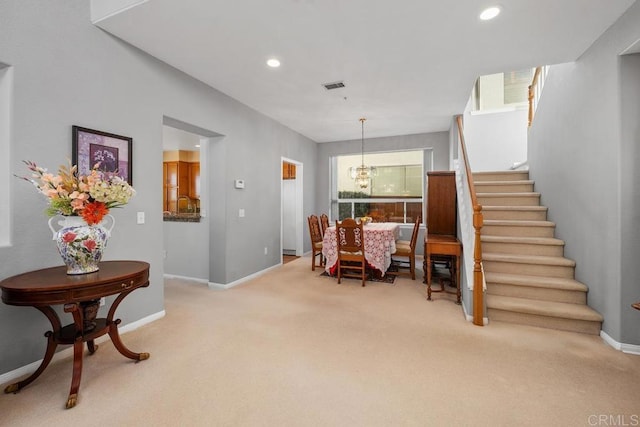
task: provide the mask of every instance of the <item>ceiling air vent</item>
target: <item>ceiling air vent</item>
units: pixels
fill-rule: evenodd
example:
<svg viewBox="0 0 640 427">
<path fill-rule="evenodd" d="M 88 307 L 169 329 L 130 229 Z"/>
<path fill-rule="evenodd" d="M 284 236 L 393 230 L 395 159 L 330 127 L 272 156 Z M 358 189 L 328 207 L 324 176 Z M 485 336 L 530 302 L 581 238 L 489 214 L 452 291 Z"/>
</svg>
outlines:
<svg viewBox="0 0 640 427">
<path fill-rule="evenodd" d="M 330 90 L 337 89 L 345 87 L 345 86 L 344 82 L 340 81 L 338 82 L 327 83 L 323 84 L 323 86 L 326 90 Z"/>
</svg>

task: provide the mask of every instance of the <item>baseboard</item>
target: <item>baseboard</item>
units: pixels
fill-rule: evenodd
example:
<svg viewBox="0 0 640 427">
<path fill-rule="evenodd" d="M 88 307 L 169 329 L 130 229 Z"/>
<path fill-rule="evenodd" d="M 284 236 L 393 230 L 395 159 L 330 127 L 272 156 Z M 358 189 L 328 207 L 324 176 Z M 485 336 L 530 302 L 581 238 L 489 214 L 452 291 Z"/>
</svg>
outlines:
<svg viewBox="0 0 640 427">
<path fill-rule="evenodd" d="M 209 283 L 207 279 L 203 279 L 186 276 L 177 275 L 169 274 L 165 274 L 162 276 L 166 279 L 174 279 L 183 280 L 187 281 L 200 283 L 205 284 L 205 285 Z"/>
<path fill-rule="evenodd" d="M 208 287 L 213 290 L 226 290 L 243 283 L 253 279 L 262 275 L 269 271 L 282 266 L 282 262 L 272 266 L 232 282 L 225 284 L 218 283 L 212 282 L 208 282 Z"/>
<path fill-rule="evenodd" d="M 630 344 L 620 343 L 615 340 L 605 332 L 601 330 L 600 335 L 603 340 L 609 345 L 615 349 L 629 354 L 640 355 L 640 345 L 636 345 Z"/>
<path fill-rule="evenodd" d="M 33 372 L 40 366 L 42 359 L 41 359 L 27 365 L 0 375 L 0 384 L 10 383 L 19 378 L 29 375 Z M 161 311 L 145 317 L 139 320 L 125 325 L 118 328 L 119 333 L 122 334 L 132 331 L 161 318 L 165 316 L 165 310 Z M 73 356 L 73 345 L 66 348 L 55 353 L 52 359 L 51 363 Z M 105 334 L 94 341 L 98 344 L 110 340 L 108 334 Z"/>
<path fill-rule="evenodd" d="M 474 317 L 471 315 L 469 315 L 466 309 L 466 307 L 463 302 L 462 304 L 463 312 L 467 321 L 469 322 L 473 322 L 474 321 Z M 483 317 L 483 326 L 485 326 L 489 324 L 489 320 L 487 317 Z"/>
</svg>

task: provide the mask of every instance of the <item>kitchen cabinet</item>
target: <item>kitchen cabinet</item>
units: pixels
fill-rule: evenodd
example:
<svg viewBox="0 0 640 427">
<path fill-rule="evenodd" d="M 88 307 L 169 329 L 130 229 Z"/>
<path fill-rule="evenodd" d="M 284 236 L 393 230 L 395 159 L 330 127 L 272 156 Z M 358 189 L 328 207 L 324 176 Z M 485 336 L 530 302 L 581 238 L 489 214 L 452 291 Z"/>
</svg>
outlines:
<svg viewBox="0 0 640 427">
<path fill-rule="evenodd" d="M 287 180 L 292 179 L 296 179 L 296 165 L 291 163 L 285 162 L 283 162 L 282 165 L 283 170 L 282 173 L 282 179 Z"/>
<path fill-rule="evenodd" d="M 189 197 L 190 187 L 190 168 L 188 162 L 180 161 L 174 161 L 170 162 L 163 162 L 163 211 L 173 212 L 174 213 L 178 212 L 178 199 L 183 196 Z"/>
</svg>

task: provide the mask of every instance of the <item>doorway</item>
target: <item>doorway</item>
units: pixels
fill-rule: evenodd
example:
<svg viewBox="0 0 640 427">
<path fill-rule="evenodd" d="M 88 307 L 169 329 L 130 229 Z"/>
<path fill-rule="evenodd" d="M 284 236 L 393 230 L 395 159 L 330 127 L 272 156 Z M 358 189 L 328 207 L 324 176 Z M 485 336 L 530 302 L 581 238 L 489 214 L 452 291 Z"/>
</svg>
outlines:
<svg viewBox="0 0 640 427">
<path fill-rule="evenodd" d="M 299 257 L 303 255 L 303 232 L 304 228 L 303 215 L 303 163 L 289 158 L 281 157 L 281 168 L 282 172 L 281 181 L 281 247 L 282 261 L 291 256 Z"/>
</svg>

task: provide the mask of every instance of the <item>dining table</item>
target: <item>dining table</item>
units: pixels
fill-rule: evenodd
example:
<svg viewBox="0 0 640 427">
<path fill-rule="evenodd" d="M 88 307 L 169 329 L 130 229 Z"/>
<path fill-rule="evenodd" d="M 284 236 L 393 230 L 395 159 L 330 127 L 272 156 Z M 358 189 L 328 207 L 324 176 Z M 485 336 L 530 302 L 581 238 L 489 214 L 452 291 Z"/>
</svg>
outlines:
<svg viewBox="0 0 640 427">
<path fill-rule="evenodd" d="M 391 264 L 391 256 L 396 250 L 396 241 L 399 237 L 400 223 L 391 223 L 383 222 L 381 223 L 368 223 L 363 226 L 365 258 L 369 267 L 373 268 L 379 271 L 381 276 L 384 276 Z M 330 226 L 325 231 L 323 237 L 323 246 L 322 253 L 326 260 L 325 266 L 325 270 L 329 275 L 334 275 L 337 267 L 338 254 L 337 249 L 336 226 Z"/>
</svg>

